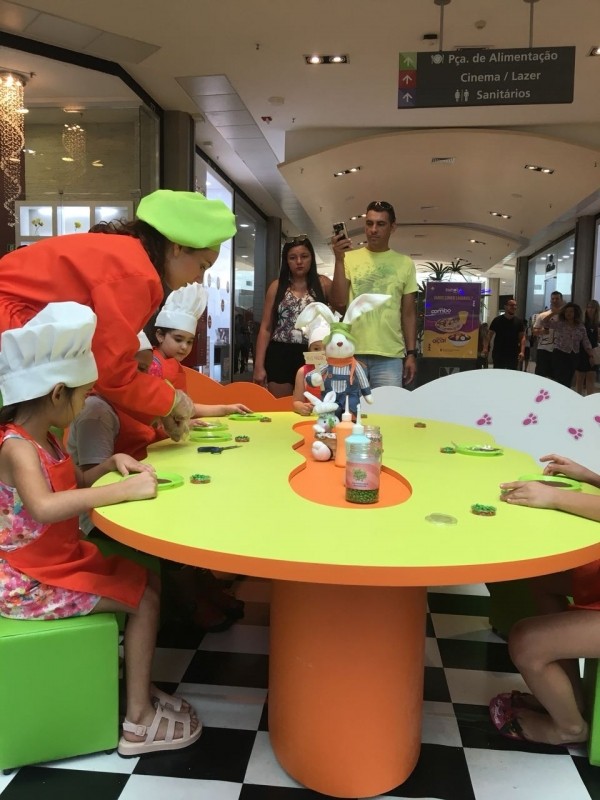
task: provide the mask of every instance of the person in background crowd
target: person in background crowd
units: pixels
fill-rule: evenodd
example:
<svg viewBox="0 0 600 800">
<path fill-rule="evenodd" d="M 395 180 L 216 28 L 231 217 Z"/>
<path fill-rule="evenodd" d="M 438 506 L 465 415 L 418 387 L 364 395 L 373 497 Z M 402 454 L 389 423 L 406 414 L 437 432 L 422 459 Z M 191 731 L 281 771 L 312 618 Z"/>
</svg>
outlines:
<svg viewBox="0 0 600 800">
<path fill-rule="evenodd" d="M 505 304 L 505 313 L 494 318 L 490 326 L 481 354 L 486 358 L 492 346 L 492 358 L 494 369 L 506 369 L 517 370 L 520 362 L 524 359 L 525 351 L 525 322 L 516 316 L 517 302 L 513 299 L 508 299 Z"/>
<path fill-rule="evenodd" d="M 575 373 L 576 383 L 576 391 L 580 394 L 585 396 L 595 393 L 596 373 L 596 363 L 591 364 L 582 342 L 581 342 L 576 365 Z M 594 299 L 587 302 L 583 323 L 590 343 L 593 350 L 599 346 L 600 303 Z"/>
<path fill-rule="evenodd" d="M 535 374 L 545 377 L 552 378 L 552 353 L 554 346 L 554 331 L 543 326 L 543 322 L 548 318 L 557 319 L 558 313 L 564 304 L 562 292 L 557 291 L 553 291 L 550 297 L 550 308 L 538 315 L 534 322 L 533 334 L 536 339 L 537 345 Z"/>
<path fill-rule="evenodd" d="M 560 309 L 557 319 L 547 316 L 541 323 L 544 329 L 548 328 L 554 330 L 554 337 L 551 368 L 553 379 L 567 388 L 571 387 L 581 345 L 584 348 L 589 366 L 593 367 L 592 347 L 588 338 L 585 327 L 581 322 L 582 314 L 580 307 L 574 303 L 568 303 Z"/>
</svg>

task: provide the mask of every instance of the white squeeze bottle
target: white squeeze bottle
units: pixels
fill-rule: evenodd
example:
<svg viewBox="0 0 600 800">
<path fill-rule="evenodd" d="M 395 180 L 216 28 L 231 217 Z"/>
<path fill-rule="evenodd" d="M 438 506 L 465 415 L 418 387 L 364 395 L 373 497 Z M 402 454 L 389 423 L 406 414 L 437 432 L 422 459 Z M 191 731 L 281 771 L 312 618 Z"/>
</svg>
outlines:
<svg viewBox="0 0 600 800">
<path fill-rule="evenodd" d="M 357 411 L 357 422 L 353 427 L 353 433 L 345 439 L 346 463 L 346 501 L 354 503 L 365 504 L 376 503 L 379 498 L 380 464 L 378 455 L 374 453 L 370 441 L 364 434 L 364 427 L 360 422 L 360 405 Z"/>
<path fill-rule="evenodd" d="M 353 432 L 352 415 L 349 410 L 349 398 L 346 396 L 345 410 L 342 414 L 340 423 L 339 421 L 334 429 L 336 436 L 336 442 L 335 465 L 339 467 L 346 467 L 346 450 L 345 443 L 348 436 Z"/>
</svg>

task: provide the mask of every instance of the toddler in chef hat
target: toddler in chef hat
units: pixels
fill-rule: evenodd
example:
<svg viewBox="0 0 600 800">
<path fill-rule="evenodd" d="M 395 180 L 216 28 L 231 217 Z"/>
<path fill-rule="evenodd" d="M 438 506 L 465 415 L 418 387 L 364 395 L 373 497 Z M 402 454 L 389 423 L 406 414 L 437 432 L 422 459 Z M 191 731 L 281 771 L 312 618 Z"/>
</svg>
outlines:
<svg viewBox="0 0 600 800">
<path fill-rule="evenodd" d="M 313 321 L 307 325 L 303 332 L 308 341 L 308 353 L 305 353 L 305 364 L 297 370 L 293 395 L 293 408 L 299 415 L 308 416 L 313 412 L 314 406 L 305 399 L 304 392 L 308 391 L 320 398 L 321 390 L 307 384 L 305 380 L 307 374 L 325 363 L 324 340 L 330 333 L 330 325 L 321 315 L 317 315 Z"/>
<path fill-rule="evenodd" d="M 207 289 L 194 282 L 170 293 L 156 318 L 154 334 L 158 345 L 154 348 L 149 373 L 169 381 L 174 387 L 187 393 L 185 373 L 181 363 L 190 353 L 194 343 L 198 321 L 206 307 L 208 298 Z M 233 404 L 211 405 L 195 403 L 193 417 L 224 416 L 233 413 L 247 413 L 251 410 L 241 403 Z"/>
<path fill-rule="evenodd" d="M 120 453 L 84 473 L 77 469 L 49 428 L 69 426 L 73 422 L 98 376 L 91 346 L 97 318 L 90 308 L 74 302 L 51 303 L 20 328 L 3 331 L 0 340 L 0 389 L 4 406 L 0 412 L 0 501 L 6 510 L 0 543 L 0 616 L 22 619 L 55 619 L 105 612 L 125 611 L 131 615 L 125 633 L 125 651 L 127 655 L 127 711 L 118 748 L 121 754 L 136 755 L 151 751 L 183 747 L 198 739 L 202 727 L 188 705 L 187 712 L 175 713 L 173 707 L 183 708 L 179 699 L 158 692 L 148 681 L 159 608 L 159 580 L 138 564 L 119 557 L 104 558 L 95 545 L 80 538 L 78 514 L 89 508 L 156 496 L 157 481 L 153 469 Z M 98 478 L 111 471 L 140 473 L 105 486 L 89 488 Z M 162 730 L 169 729 L 169 736 L 158 736 L 163 719 Z"/>
</svg>

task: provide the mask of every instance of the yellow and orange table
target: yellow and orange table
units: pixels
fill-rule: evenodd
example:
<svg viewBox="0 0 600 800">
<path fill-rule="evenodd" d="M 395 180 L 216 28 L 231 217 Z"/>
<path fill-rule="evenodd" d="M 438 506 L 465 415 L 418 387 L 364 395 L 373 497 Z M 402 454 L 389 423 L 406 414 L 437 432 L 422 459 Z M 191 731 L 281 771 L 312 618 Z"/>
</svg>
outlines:
<svg viewBox="0 0 600 800">
<path fill-rule="evenodd" d="M 250 442 L 220 455 L 198 454 L 195 443 L 163 442 L 151 448 L 149 460 L 159 472 L 179 473 L 187 479 L 181 488 L 160 492 L 155 500 L 108 507 L 92 512 L 95 523 L 113 538 L 156 555 L 194 565 L 273 579 L 269 690 L 269 730 L 274 751 L 285 770 L 305 786 L 336 797 L 367 797 L 384 793 L 408 778 L 418 758 L 420 746 L 427 586 L 513 579 L 566 569 L 600 558 L 598 523 L 550 511 L 518 507 L 499 502 L 499 483 L 541 470 L 530 456 L 510 449 L 494 457 L 441 454 L 440 447 L 450 444 L 494 444 L 492 437 L 481 430 L 428 421 L 425 428 L 414 428 L 414 419 L 369 414 L 369 423 L 380 425 L 384 440 L 384 475 L 380 503 L 365 507 L 344 503 L 343 471 L 331 463 L 312 463 L 307 443 L 312 437 L 312 424 L 289 412 L 271 413 L 272 423 L 229 421 L 230 433 L 249 435 Z M 497 506 L 496 517 L 474 516 L 469 509 L 474 502 Z M 207 485 L 191 485 L 189 475 L 208 472 L 213 480 Z M 456 524 L 440 525 L 428 521 L 434 513 L 456 518 Z"/>
</svg>

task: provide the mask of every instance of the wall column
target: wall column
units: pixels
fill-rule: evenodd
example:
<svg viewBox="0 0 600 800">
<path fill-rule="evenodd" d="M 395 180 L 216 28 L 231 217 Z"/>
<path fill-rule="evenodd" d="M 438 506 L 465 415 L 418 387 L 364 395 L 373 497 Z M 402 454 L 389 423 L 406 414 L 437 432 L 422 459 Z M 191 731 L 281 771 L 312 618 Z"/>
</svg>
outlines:
<svg viewBox="0 0 600 800">
<path fill-rule="evenodd" d="M 576 303 L 584 310 L 587 303 L 593 296 L 594 264 L 594 255 L 596 224 L 594 216 L 584 216 L 577 220 L 575 231 L 575 248 L 573 268 L 573 278 L 572 301 Z"/>
<path fill-rule="evenodd" d="M 163 188 L 184 191 L 193 191 L 194 187 L 195 125 L 194 121 L 190 115 L 184 112 L 176 111 L 166 111 L 164 115 L 162 148 L 163 158 Z"/>
</svg>

